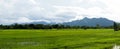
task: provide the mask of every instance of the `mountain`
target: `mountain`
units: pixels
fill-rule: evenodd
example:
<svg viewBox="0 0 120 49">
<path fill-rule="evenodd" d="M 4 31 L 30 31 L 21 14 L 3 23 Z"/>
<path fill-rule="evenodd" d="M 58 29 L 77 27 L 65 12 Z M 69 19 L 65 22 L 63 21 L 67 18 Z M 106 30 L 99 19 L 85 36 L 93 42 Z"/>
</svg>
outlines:
<svg viewBox="0 0 120 49">
<path fill-rule="evenodd" d="M 45 24 L 43 25 L 52 24 L 57 24 L 54 22 L 48 22 L 44 21 L 41 21 L 37 22 L 32 22 L 28 24 Z"/>
<path fill-rule="evenodd" d="M 85 17 L 84 19 L 80 20 L 78 20 L 70 22 L 63 23 L 64 25 L 77 26 L 96 26 L 98 24 L 101 26 L 112 26 L 114 21 L 106 19 L 107 18 L 89 18 Z"/>
<path fill-rule="evenodd" d="M 64 25 L 77 26 L 96 26 L 98 24 L 101 26 L 112 26 L 114 21 L 104 18 L 88 18 L 86 17 L 81 20 L 76 20 L 71 22 L 67 22 L 61 23 Z M 28 24 L 46 24 L 44 25 L 49 24 L 57 24 L 54 22 L 49 23 L 44 21 L 39 21 L 41 22 L 33 22 Z"/>
<path fill-rule="evenodd" d="M 41 22 L 33 22 L 29 24 L 48 24 L 48 23 L 44 21 L 39 21 Z"/>
</svg>

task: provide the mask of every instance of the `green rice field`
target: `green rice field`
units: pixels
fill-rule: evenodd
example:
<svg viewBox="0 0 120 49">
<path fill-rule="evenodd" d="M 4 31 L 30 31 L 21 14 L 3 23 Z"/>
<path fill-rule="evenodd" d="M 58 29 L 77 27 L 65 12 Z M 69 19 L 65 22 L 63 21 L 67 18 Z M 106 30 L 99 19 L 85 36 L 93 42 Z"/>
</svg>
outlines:
<svg viewBox="0 0 120 49">
<path fill-rule="evenodd" d="M 56 29 L 48 30 L 50 29 L 46 30 L 23 30 L 20 29 L 16 30 L 0 30 L 0 49 L 112 49 L 112 48 L 115 44 L 120 45 L 120 31 L 116 31 L 116 33 L 114 30 L 110 29 L 90 29 L 86 30 L 78 29 Z"/>
</svg>

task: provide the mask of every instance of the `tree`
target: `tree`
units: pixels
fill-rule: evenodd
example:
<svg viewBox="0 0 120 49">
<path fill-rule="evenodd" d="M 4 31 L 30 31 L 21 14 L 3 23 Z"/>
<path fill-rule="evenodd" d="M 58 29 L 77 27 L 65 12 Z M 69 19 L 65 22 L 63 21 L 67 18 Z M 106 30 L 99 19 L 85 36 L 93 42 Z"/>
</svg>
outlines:
<svg viewBox="0 0 120 49">
<path fill-rule="evenodd" d="M 99 29 L 100 29 L 100 25 L 98 24 L 96 24 L 96 28 Z"/>
<path fill-rule="evenodd" d="M 59 25 L 57 24 L 51 26 L 54 28 L 57 29 L 59 28 Z"/>
<path fill-rule="evenodd" d="M 118 27 L 116 22 L 114 22 L 114 31 L 118 31 Z"/>
<path fill-rule="evenodd" d="M 1 23 L 0 28 L 1 29 L 3 29 L 3 25 Z"/>
<path fill-rule="evenodd" d="M 88 28 L 88 26 L 81 26 L 82 29 L 87 30 Z"/>
<path fill-rule="evenodd" d="M 30 24 L 28 25 L 29 29 L 34 29 L 35 27 L 35 25 L 34 24 Z"/>
</svg>

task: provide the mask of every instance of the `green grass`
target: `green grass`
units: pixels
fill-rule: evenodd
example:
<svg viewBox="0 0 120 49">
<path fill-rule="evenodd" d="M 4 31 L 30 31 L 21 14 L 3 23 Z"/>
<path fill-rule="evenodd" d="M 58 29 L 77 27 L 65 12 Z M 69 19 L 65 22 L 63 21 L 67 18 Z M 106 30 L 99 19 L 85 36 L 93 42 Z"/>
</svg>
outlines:
<svg viewBox="0 0 120 49">
<path fill-rule="evenodd" d="M 115 32 L 111 29 L 90 29 L 86 30 L 76 29 L 62 29 L 60 30 L 54 29 L 52 30 L 0 30 L 0 49 L 112 49 L 112 47 L 116 44 L 118 44 L 119 46 L 120 42 L 120 31 Z"/>
</svg>

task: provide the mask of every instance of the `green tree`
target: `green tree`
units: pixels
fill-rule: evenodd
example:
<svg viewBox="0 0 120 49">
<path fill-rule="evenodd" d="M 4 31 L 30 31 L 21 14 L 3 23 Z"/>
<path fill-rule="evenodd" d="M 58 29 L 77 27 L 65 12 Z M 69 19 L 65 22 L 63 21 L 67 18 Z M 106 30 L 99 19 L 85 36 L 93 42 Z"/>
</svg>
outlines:
<svg viewBox="0 0 120 49">
<path fill-rule="evenodd" d="M 87 30 L 88 28 L 88 26 L 81 26 L 82 29 Z"/>
<path fill-rule="evenodd" d="M 114 31 L 118 31 L 118 27 L 116 22 L 114 22 Z"/>
<path fill-rule="evenodd" d="M 0 29 L 4 29 L 2 23 L 0 26 Z"/>
<path fill-rule="evenodd" d="M 100 25 L 98 24 L 96 24 L 96 28 L 99 29 L 100 27 Z"/>
</svg>

